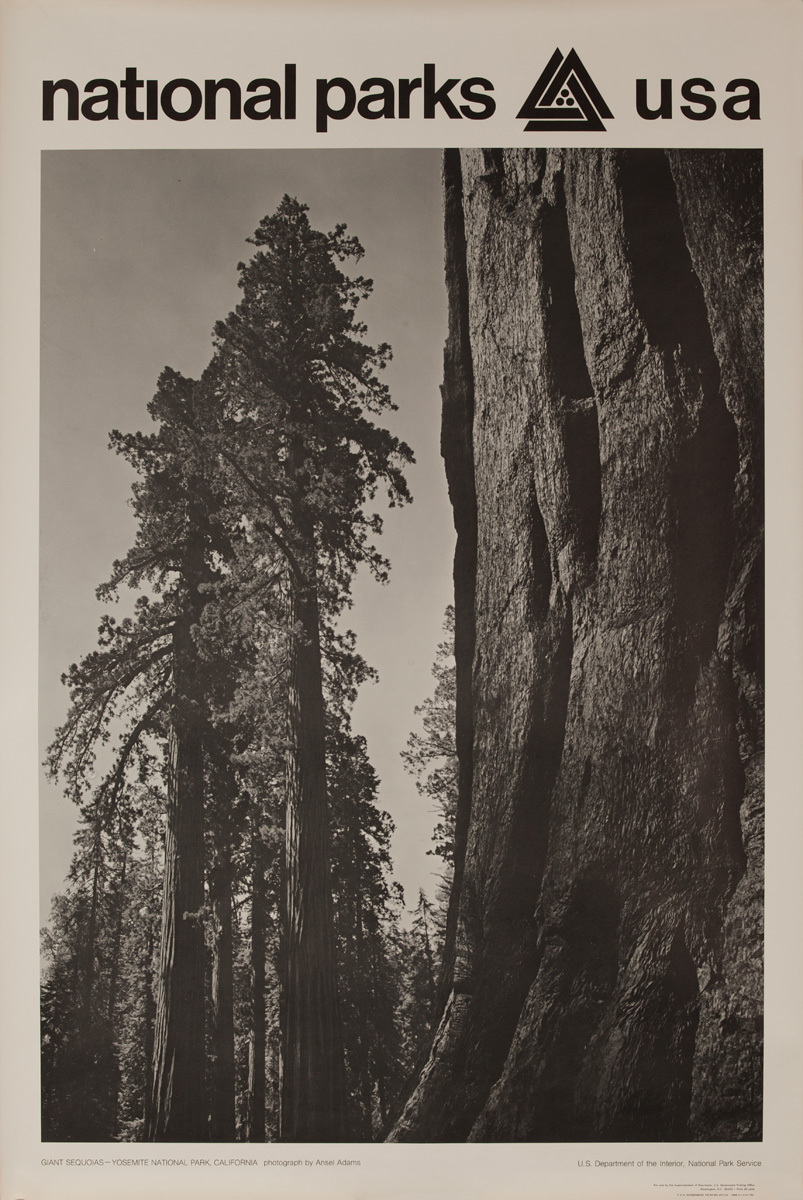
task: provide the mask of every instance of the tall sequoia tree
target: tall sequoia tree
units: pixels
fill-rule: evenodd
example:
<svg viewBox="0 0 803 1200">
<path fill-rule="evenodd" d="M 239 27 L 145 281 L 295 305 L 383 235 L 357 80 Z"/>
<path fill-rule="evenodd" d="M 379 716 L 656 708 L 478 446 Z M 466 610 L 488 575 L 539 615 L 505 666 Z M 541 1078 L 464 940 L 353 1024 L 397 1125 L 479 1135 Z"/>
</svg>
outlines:
<svg viewBox="0 0 803 1200">
<path fill-rule="evenodd" d="M 389 356 L 388 346 L 368 346 L 354 310 L 371 292 L 371 280 L 344 275 L 337 263 L 362 256 L 362 247 L 339 226 L 327 235 L 311 228 L 305 206 L 286 196 L 274 215 L 264 218 L 252 239 L 258 250 L 247 264 L 240 264 L 241 303 L 216 329 L 221 394 L 225 394 L 224 424 L 216 445 L 250 526 L 252 541 L 262 538 L 272 554 L 279 554 L 285 566 L 289 642 L 284 936 L 282 951 L 282 1090 L 280 1129 L 283 1140 L 333 1141 L 347 1137 L 345 1079 L 335 971 L 335 946 L 330 877 L 325 754 L 325 715 L 321 653 L 325 628 L 347 601 L 351 578 L 361 563 L 382 579 L 388 567 L 370 541 L 382 523 L 364 507 L 382 484 L 392 504 L 409 498 L 401 467 L 412 457 L 408 448 L 369 418 L 391 407 L 388 391 L 377 375 Z"/>
<path fill-rule="evenodd" d="M 761 153 L 752 151 L 466 150 L 445 157 L 447 268 L 451 313 L 445 365 L 443 446 L 459 541 L 456 563 L 457 747 L 460 763 L 447 995 L 431 1054 L 391 1136 L 395 1140 L 614 1140 L 755 1139 L 761 1132 L 761 878 L 763 677 L 762 334 Z"/>
<path fill-rule="evenodd" d="M 205 392 L 198 384 L 166 369 L 148 411 L 160 427 L 152 434 L 113 435 L 112 444 L 141 475 L 133 489 L 138 528 L 134 546 L 117 564 L 103 595 L 114 594 L 123 583 L 140 587 L 144 581 L 163 594 L 171 615 L 169 630 L 170 693 L 167 699 L 166 820 L 161 940 L 156 996 L 153 1081 L 147 1135 L 151 1140 L 200 1142 L 209 1136 L 205 1095 L 205 959 L 203 913 L 205 900 L 204 839 L 206 782 L 204 759 L 209 740 L 210 705 L 206 677 L 212 670 L 199 651 L 199 631 L 213 578 L 212 555 L 228 548 L 214 522 L 220 501 L 213 469 L 187 430 L 204 420 Z"/>
</svg>

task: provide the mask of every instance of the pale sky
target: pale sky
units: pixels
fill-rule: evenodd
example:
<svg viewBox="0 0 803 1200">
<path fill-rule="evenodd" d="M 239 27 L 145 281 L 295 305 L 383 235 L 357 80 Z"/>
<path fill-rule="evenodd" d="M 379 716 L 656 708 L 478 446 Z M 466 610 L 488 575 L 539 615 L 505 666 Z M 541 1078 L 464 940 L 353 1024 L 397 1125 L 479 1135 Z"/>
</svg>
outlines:
<svg viewBox="0 0 803 1200">
<path fill-rule="evenodd" d="M 106 447 L 110 429 L 145 430 L 152 424 L 145 409 L 165 364 L 196 378 L 211 358 L 211 327 L 238 302 L 236 264 L 253 250 L 244 241 L 287 192 L 309 205 L 312 226 L 326 230 L 343 221 L 367 250 L 356 270 L 374 279 L 374 294 L 361 310 L 371 343 L 390 342 L 395 356 L 385 376 L 400 411 L 388 417 L 387 425 L 412 446 L 417 462 L 407 473 L 415 503 L 388 513 L 380 548 L 393 564 L 387 587 L 359 577 L 346 623 L 357 632 L 359 650 L 380 673 L 380 683 L 364 687 L 354 712 L 354 729 L 367 737 L 370 758 L 381 779 L 379 802 L 397 822 L 393 846 L 394 874 L 413 906 L 420 886 L 433 896 L 439 860 L 427 856 L 434 819 L 398 756 L 416 722 L 413 710 L 434 689 L 430 672 L 450 591 L 454 536 L 439 445 L 442 356 L 446 330 L 439 150 L 155 151 L 46 151 L 42 157 L 41 514 L 40 727 L 42 756 L 66 710 L 68 696 L 59 676 L 75 661 L 95 647 L 99 616 L 109 605 L 98 605 L 93 593 L 132 542 L 135 524 L 127 502 L 134 473 Z M 43 921 L 69 867 L 76 812 L 55 787 L 43 781 L 40 806 L 41 896 Z"/>
</svg>

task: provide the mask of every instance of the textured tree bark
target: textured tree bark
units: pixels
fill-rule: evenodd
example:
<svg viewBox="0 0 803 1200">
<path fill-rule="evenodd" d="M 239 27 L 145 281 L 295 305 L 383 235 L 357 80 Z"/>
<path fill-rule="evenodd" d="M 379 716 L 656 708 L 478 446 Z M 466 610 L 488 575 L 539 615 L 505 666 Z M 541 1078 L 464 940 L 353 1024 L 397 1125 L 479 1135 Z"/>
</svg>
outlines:
<svg viewBox="0 0 803 1200">
<path fill-rule="evenodd" d="M 458 586 L 476 633 L 473 655 L 458 641 L 458 696 L 471 725 L 467 836 L 462 878 L 456 882 L 454 954 L 445 1007 L 428 1062 L 391 1135 L 393 1140 L 649 1140 L 758 1138 L 761 1130 L 761 872 L 763 625 L 761 158 L 759 152 L 467 150 L 446 158 L 447 268 L 452 314 L 444 391 L 444 452 L 458 531 L 476 527 L 475 556 L 464 548 Z"/>
<path fill-rule="evenodd" d="M 204 941 L 201 910 L 204 903 L 204 792 L 203 741 L 197 695 L 197 673 L 192 628 L 198 619 L 202 603 L 197 589 L 203 567 L 203 549 L 200 535 L 192 535 L 186 557 L 181 613 L 174 632 L 173 678 L 174 700 L 168 747 L 168 783 L 162 928 L 157 986 L 152 1105 L 147 1137 L 154 1141 L 197 1142 L 208 1140 L 205 1076 Z"/>
<path fill-rule="evenodd" d="M 251 971 L 250 976 L 251 998 L 251 1025 L 249 1037 L 248 1098 L 248 1141 L 263 1143 L 266 1139 L 266 990 L 265 873 L 264 850 L 259 829 L 259 815 L 256 803 L 252 801 L 251 822 Z"/>
<path fill-rule="evenodd" d="M 290 589 L 290 638 L 285 864 L 285 920 L 282 971 L 282 1071 L 280 1131 L 282 1141 L 341 1141 L 347 1137 L 345 1073 L 336 979 L 334 930 L 329 861 L 329 838 L 324 736 L 325 732 L 318 602 L 315 583 L 292 582 Z M 293 524 L 306 550 L 302 561 L 315 563 L 313 531 L 300 512 Z"/>
<path fill-rule="evenodd" d="M 471 668 L 475 645 L 474 583 L 476 572 L 477 525 L 472 430 L 474 409 L 474 387 L 470 343 L 467 270 L 461 170 L 458 150 L 444 151 L 444 193 L 445 221 L 451 235 L 446 240 L 445 269 L 450 302 L 448 335 L 444 355 L 443 415 L 441 443 L 455 523 L 456 539 L 454 566 L 456 691 L 455 733 L 458 756 L 458 797 L 455 821 L 453 885 L 447 912 L 439 994 L 441 1008 L 447 1000 L 455 968 L 458 903 L 462 885 L 471 803 L 473 764 L 471 686 Z"/>
</svg>

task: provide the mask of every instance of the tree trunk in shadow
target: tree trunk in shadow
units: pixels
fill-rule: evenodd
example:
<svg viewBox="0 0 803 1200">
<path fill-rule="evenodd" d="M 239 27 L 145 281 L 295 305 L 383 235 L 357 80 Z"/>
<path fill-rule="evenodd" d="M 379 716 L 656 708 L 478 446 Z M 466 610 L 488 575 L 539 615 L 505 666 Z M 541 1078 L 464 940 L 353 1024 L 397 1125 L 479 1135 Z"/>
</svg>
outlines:
<svg viewBox="0 0 803 1200">
<path fill-rule="evenodd" d="M 202 913 L 204 902 L 204 775 L 202 721 L 203 697 L 198 694 L 197 660 L 192 630 L 199 620 L 202 604 L 199 588 L 203 575 L 203 545 L 201 535 L 195 530 L 189 534 L 183 567 L 180 606 L 173 637 L 173 708 L 169 733 L 167 814 L 162 925 L 155 1015 L 153 1087 L 148 1138 L 155 1141 L 194 1142 L 209 1140 L 205 1079 L 205 952 Z"/>
<path fill-rule="evenodd" d="M 600 1141 L 757 1139 L 761 1136 L 763 617 L 762 358 L 763 354 L 761 154 L 753 151 L 466 150 L 445 155 L 447 272 L 451 309 L 444 392 L 443 449 L 458 533 L 456 608 L 471 634 L 457 640 L 461 826 L 441 1019 L 428 1060 L 397 1121 L 390 1140 Z"/>
<path fill-rule="evenodd" d="M 282 1070 L 280 1129 L 282 1141 L 340 1141 L 346 1138 L 346 1100 L 344 1059 L 336 981 L 334 926 L 329 861 L 329 834 L 325 758 L 325 731 L 318 602 L 314 580 L 290 583 L 290 638 L 285 865 L 285 920 L 282 962 Z M 305 552 L 303 561 L 315 563 L 313 529 L 300 512 L 293 523 Z"/>
</svg>

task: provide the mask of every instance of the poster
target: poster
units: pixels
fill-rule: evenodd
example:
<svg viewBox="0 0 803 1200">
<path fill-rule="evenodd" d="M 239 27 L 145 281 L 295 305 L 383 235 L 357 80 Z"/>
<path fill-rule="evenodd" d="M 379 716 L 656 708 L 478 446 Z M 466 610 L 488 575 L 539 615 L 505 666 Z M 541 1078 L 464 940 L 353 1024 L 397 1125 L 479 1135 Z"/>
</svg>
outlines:
<svg viewBox="0 0 803 1200">
<path fill-rule="evenodd" d="M 9 769 L 3 806 L 2 1187 L 7 1196 L 138 1195 L 463 1196 L 751 1195 L 769 1200 L 800 1195 L 801 1070 L 799 913 L 800 641 L 800 287 L 799 16 L 791 4 L 536 6 L 347 7 L 83 5 L 67 2 L 41 6 L 7 3 L 2 11 L 3 558 L 7 568 L 3 700 Z M 380 549 L 394 564 L 387 590 L 358 577 L 349 625 L 383 682 L 363 687 L 352 718 L 386 787 L 378 796 L 401 832 L 391 851 L 408 897 L 432 875 L 427 824 L 408 815 L 421 801 L 398 764 L 415 708 L 429 694 L 431 665 L 452 591 L 453 520 L 439 448 L 443 345 L 457 345 L 442 263 L 442 152 L 448 146 L 447 189 L 459 161 L 468 285 L 468 323 L 479 431 L 494 420 L 494 390 L 515 387 L 512 357 L 493 359 L 500 339 L 535 357 L 549 340 L 549 312 L 582 326 L 586 364 L 562 349 L 547 366 L 572 411 L 560 428 L 581 485 L 568 483 L 568 505 L 600 553 L 606 530 L 588 481 L 610 434 L 588 351 L 590 327 L 614 319 L 618 272 L 604 266 L 595 308 L 581 262 L 616 251 L 616 239 L 580 228 L 584 187 L 603 214 L 607 177 L 616 170 L 631 271 L 649 345 L 698 345 L 702 317 L 749 278 L 716 261 L 725 209 L 695 214 L 691 184 L 685 211 L 662 209 L 661 251 L 638 246 L 649 196 L 638 198 L 639 183 L 653 170 L 655 195 L 671 175 L 683 209 L 683 175 L 718 157 L 723 177 L 745 172 L 740 201 L 763 214 L 763 339 L 745 344 L 736 390 L 763 349 L 766 452 L 752 479 L 766 478 L 767 818 L 762 1129 L 686 1141 L 664 1123 L 659 1136 L 579 1138 L 540 1102 L 546 1138 L 529 1130 L 526 1101 L 519 1134 L 494 1134 L 488 1106 L 478 1141 L 416 1133 L 390 1142 L 284 1143 L 58 1140 L 41 1127 L 39 933 L 69 866 L 75 814 L 40 778 L 40 762 L 66 710 L 58 675 L 92 649 L 100 612 L 91 595 L 130 544 L 136 527 L 126 502 L 132 477 L 105 447 L 109 431 L 147 429 L 146 407 L 164 365 L 197 379 L 210 359 L 212 327 L 238 303 L 236 261 L 250 253 L 244 241 L 287 192 L 308 203 L 314 228 L 332 230 L 340 220 L 363 242 L 375 292 L 364 302 L 370 340 L 394 345 L 387 378 L 399 410 L 387 423 L 415 451 L 411 507 L 388 512 Z M 553 224 L 546 230 L 543 337 L 533 335 L 539 308 L 510 283 L 511 265 L 529 252 L 500 214 L 515 182 L 517 205 L 542 189 Z M 695 490 L 695 464 L 685 464 L 675 502 L 688 513 L 689 577 L 713 579 L 723 545 L 740 536 L 712 519 L 725 485 Z M 479 550 L 488 564 L 515 538 L 518 492 L 477 432 Z M 518 662 L 506 662 L 492 574 L 486 567 L 487 653 L 500 664 L 501 717 L 475 736 L 513 758 L 510 700 L 524 685 Z M 592 927 L 576 944 L 593 947 L 583 979 L 605 958 L 606 929 L 624 929 L 595 878 L 577 903 Z M 728 463 L 730 424 L 712 419 L 697 455 L 746 489 L 745 475 Z M 690 366 L 673 354 L 690 413 L 717 351 L 716 330 Z M 672 985 L 682 994 L 690 955 L 700 993 L 710 984 L 689 917 Z M 579 760 L 576 792 L 613 791 L 601 765 Z M 490 321 L 481 319 L 480 266 L 499 262 Z M 704 758 L 723 776 L 724 737 L 700 724 Z M 554 613 L 567 576 L 561 559 L 541 600 Z M 493 527 L 492 486 L 511 504 L 506 523 Z M 661 300 L 655 255 L 663 254 L 672 304 Z M 446 364 L 445 402 L 459 403 L 459 387 Z M 688 726 L 708 704 L 698 678 Z M 547 420 L 511 438 L 533 439 L 537 454 Z M 739 511 L 747 524 L 761 515 L 756 493 Z M 548 542 L 551 497 L 536 488 Z M 529 1070 L 522 1023 L 523 1059 L 503 1056 L 509 1070 Z M 709 1028 L 711 1079 L 716 1079 L 717 1037 Z M 494 676 L 474 665 L 476 686 L 494 687 Z M 684 732 L 658 732 L 682 754 Z M 455 1123 L 468 1092 L 451 1093 Z M 633 363 L 610 375 L 623 387 Z M 483 236 L 499 248 L 482 260 Z M 229 83 L 208 96 L 207 79 Z"/>
</svg>

